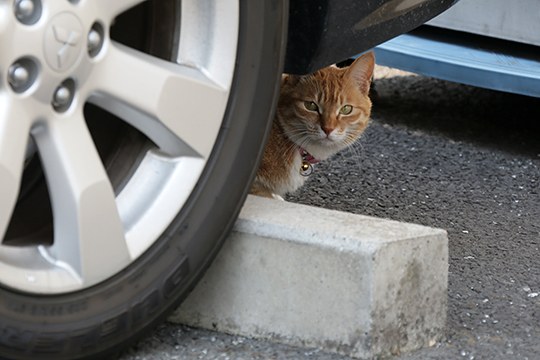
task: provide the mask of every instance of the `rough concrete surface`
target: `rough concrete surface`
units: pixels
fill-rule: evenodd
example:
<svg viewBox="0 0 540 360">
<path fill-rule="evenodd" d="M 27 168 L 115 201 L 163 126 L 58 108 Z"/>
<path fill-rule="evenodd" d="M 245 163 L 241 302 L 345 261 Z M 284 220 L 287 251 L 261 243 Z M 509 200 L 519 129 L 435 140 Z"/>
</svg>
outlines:
<svg viewBox="0 0 540 360">
<path fill-rule="evenodd" d="M 355 147 L 336 156 L 333 161 L 320 164 L 304 188 L 288 200 L 327 208 L 421 224 L 448 230 L 449 256 L 448 318 L 445 339 L 430 348 L 394 358 L 398 360 L 450 359 L 539 359 L 540 349 L 540 99 L 500 93 L 379 68 L 375 83 L 378 95 L 374 103 L 373 122 L 359 143 Z M 306 349 L 275 344 L 165 323 L 151 336 L 127 352 L 122 359 L 297 359 L 344 360 L 349 358 L 327 353 L 320 349 Z"/>
<path fill-rule="evenodd" d="M 250 196 L 246 202 L 233 232 L 207 273 L 183 304 L 169 320 L 182 324 L 307 347 L 321 347 L 325 350 L 361 358 L 394 354 L 418 349 L 441 339 L 446 320 L 448 253 L 446 232 L 442 230 L 282 201 Z"/>
</svg>

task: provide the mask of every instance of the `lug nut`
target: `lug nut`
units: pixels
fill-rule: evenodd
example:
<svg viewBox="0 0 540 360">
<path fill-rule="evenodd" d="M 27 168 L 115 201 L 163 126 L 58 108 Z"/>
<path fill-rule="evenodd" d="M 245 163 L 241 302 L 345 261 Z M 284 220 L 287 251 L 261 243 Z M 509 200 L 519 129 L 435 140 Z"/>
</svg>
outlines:
<svg viewBox="0 0 540 360">
<path fill-rule="evenodd" d="M 14 7 L 14 12 L 17 19 L 24 24 L 29 25 L 33 24 L 38 21 L 41 15 L 42 8 L 41 4 L 41 0 L 16 0 Z"/>
<path fill-rule="evenodd" d="M 98 31 L 97 31 L 93 29 L 89 32 L 88 37 L 88 47 L 90 52 L 91 52 L 95 50 L 100 47 L 101 41 L 102 41 L 101 36 Z"/>
<path fill-rule="evenodd" d="M 21 93 L 29 89 L 36 80 L 38 76 L 38 66 L 34 59 L 28 58 L 20 58 L 11 65 L 8 69 L 7 80 L 13 90 L 18 93 Z"/>
<path fill-rule="evenodd" d="M 89 32 L 87 37 L 88 47 L 88 52 L 91 57 L 95 57 L 101 50 L 103 46 L 104 40 L 104 32 L 103 28 L 101 24 L 96 22 L 92 27 Z"/>
<path fill-rule="evenodd" d="M 53 102 L 55 106 L 60 106 L 68 104 L 71 98 L 71 92 L 68 88 L 64 86 L 60 86 L 60 87 L 56 89 L 53 99 Z"/>
<path fill-rule="evenodd" d="M 9 68 L 8 73 L 8 80 L 10 84 L 13 88 L 24 88 L 28 81 L 29 81 L 30 75 L 29 71 L 22 65 L 18 63 L 16 63 Z"/>
<path fill-rule="evenodd" d="M 75 94 L 75 82 L 71 79 L 67 79 L 58 86 L 54 92 L 52 99 L 52 105 L 54 109 L 58 112 L 65 112 L 70 106 L 73 101 Z"/>
<path fill-rule="evenodd" d="M 33 13 L 35 9 L 35 6 L 32 0 L 19 0 L 16 4 L 16 13 L 17 17 L 26 18 L 30 17 Z"/>
</svg>

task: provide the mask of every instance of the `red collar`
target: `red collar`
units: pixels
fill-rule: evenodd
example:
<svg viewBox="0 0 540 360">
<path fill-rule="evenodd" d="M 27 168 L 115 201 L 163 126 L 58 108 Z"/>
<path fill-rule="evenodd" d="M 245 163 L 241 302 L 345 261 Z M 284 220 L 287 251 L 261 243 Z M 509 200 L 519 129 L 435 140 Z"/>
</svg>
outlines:
<svg viewBox="0 0 540 360">
<path fill-rule="evenodd" d="M 310 164 L 315 164 L 321 161 L 317 159 L 306 150 L 300 146 L 299 151 L 303 161 L 307 162 Z"/>
</svg>

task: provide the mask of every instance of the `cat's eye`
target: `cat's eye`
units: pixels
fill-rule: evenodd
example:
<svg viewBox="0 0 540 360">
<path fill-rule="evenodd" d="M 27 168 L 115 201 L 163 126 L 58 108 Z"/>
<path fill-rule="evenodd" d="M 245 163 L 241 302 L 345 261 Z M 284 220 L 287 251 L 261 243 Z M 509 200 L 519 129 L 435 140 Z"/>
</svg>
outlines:
<svg viewBox="0 0 540 360">
<path fill-rule="evenodd" d="M 311 101 L 306 101 L 304 102 L 304 106 L 307 110 L 311 111 L 318 112 L 318 106 L 315 102 Z"/>
<path fill-rule="evenodd" d="M 340 114 L 347 115 L 348 115 L 352 112 L 353 108 L 351 105 L 345 105 L 339 110 Z"/>
</svg>

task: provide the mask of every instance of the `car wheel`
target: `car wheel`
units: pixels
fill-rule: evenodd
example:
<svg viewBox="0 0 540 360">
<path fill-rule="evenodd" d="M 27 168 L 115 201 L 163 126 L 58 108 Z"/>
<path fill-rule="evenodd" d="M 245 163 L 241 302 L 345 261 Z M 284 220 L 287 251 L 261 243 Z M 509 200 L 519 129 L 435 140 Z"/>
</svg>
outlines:
<svg viewBox="0 0 540 360">
<path fill-rule="evenodd" d="M 287 20 L 287 1 L 213 0 L 19 0 L 0 3 L 0 293 L 0 358 L 64 359 L 99 358 L 116 353 L 161 320 L 180 303 L 211 262 L 235 220 L 252 179 L 275 104 L 283 62 Z"/>
</svg>

